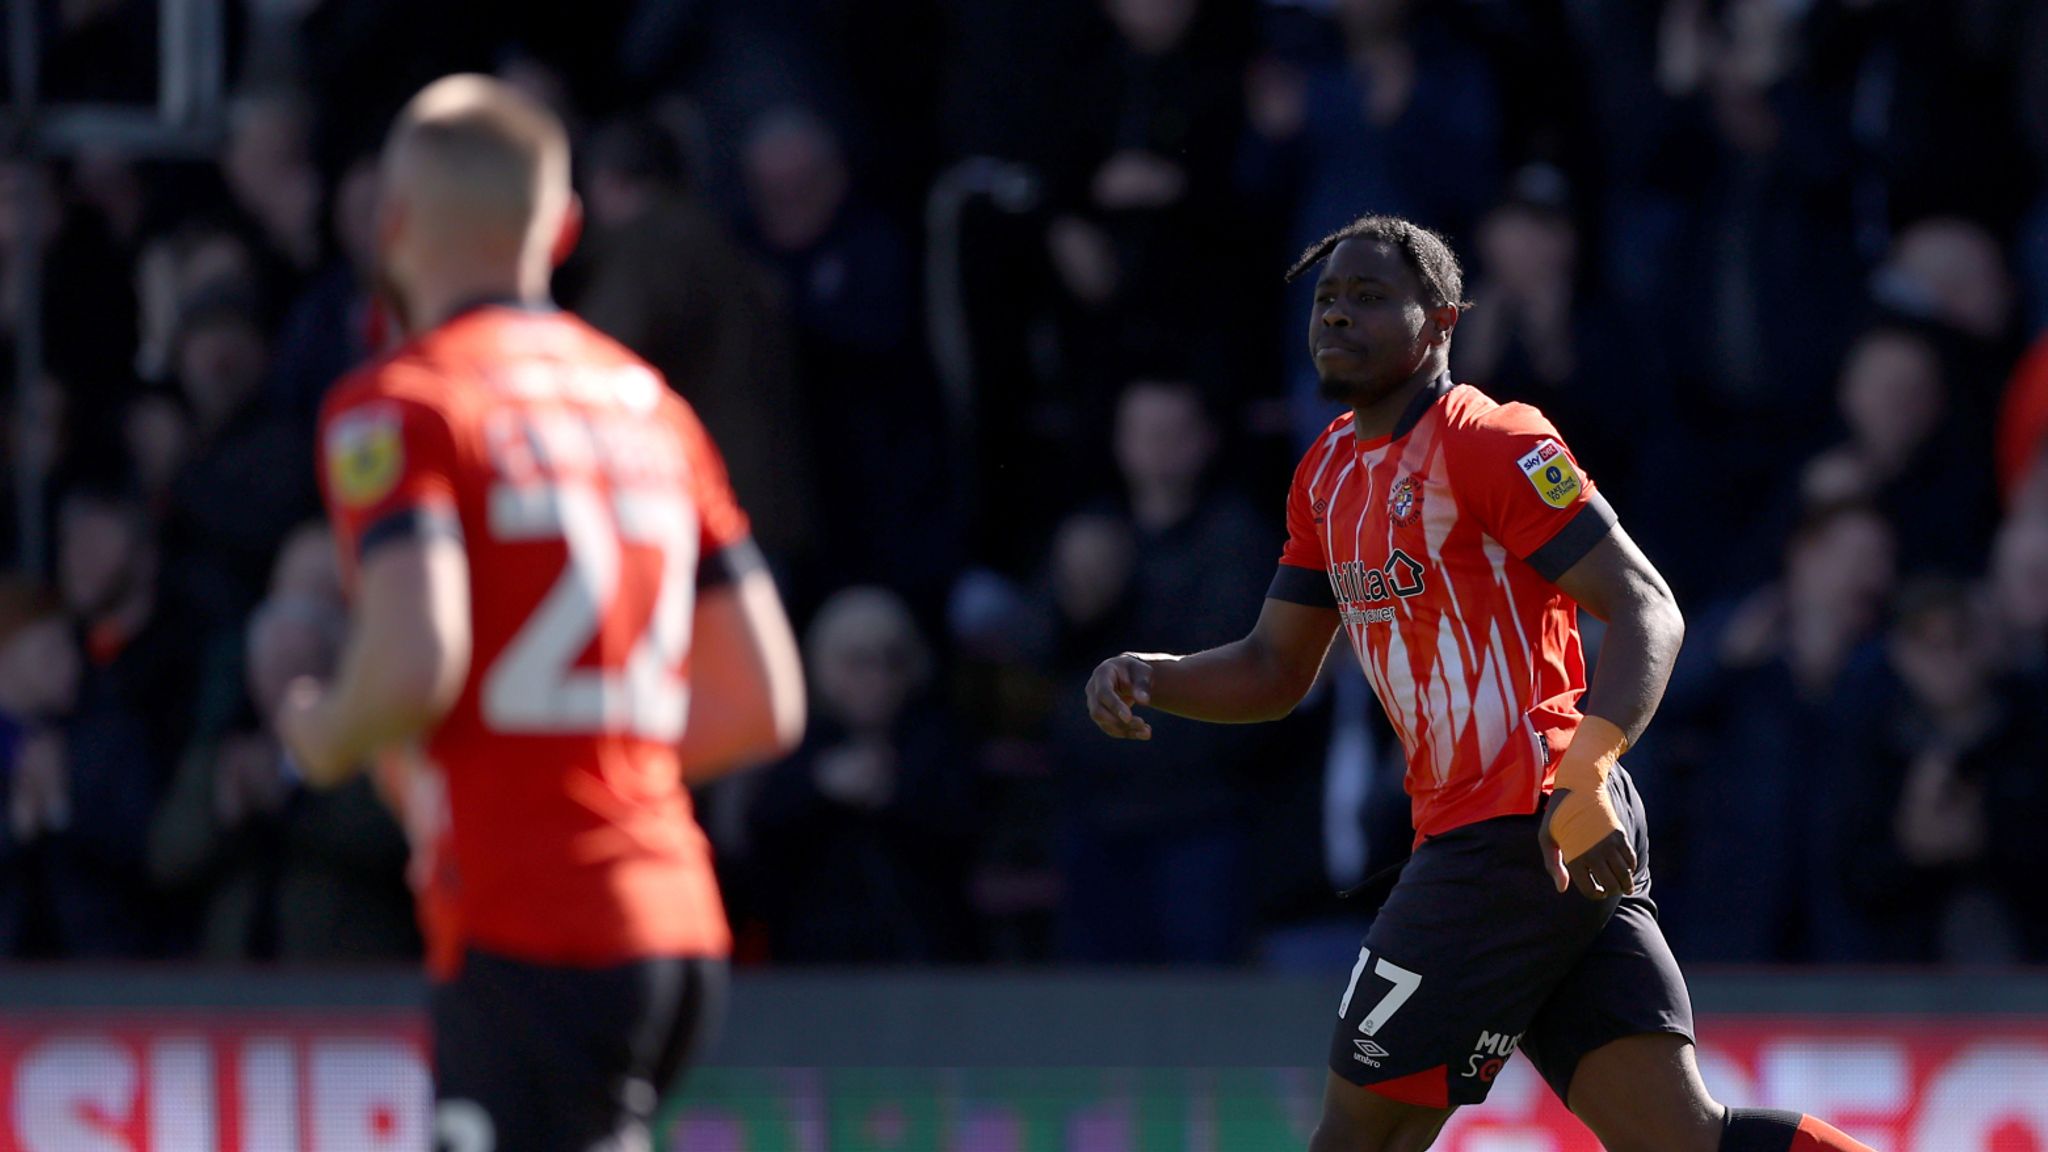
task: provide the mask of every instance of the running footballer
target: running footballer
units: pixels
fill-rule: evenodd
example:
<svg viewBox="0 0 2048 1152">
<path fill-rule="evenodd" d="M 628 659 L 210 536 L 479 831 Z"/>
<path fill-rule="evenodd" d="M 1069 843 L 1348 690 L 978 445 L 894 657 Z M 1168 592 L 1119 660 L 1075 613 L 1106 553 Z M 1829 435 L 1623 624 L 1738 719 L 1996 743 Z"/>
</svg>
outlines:
<svg viewBox="0 0 2048 1152">
<path fill-rule="evenodd" d="M 577 233 L 566 133 L 552 113 L 488 77 L 455 76 L 428 86 L 402 112 L 385 149 L 379 225 L 379 288 L 409 342 L 339 383 L 322 410 L 319 471 L 355 606 L 349 644 L 333 684 L 295 683 L 277 721 L 309 784 L 334 785 L 379 756 L 413 842 L 413 872 L 430 953 L 437 1147 L 447 1152 L 591 1152 L 647 1148 L 654 1107 L 716 1017 L 730 939 L 705 840 L 683 784 L 789 750 L 800 736 L 804 706 L 795 642 L 714 445 L 690 409 L 647 364 L 548 301 L 549 276 Z"/>
<path fill-rule="evenodd" d="M 1449 344 L 1464 305 L 1459 261 L 1440 237 L 1403 219 L 1368 215 L 1313 247 L 1289 275 L 1316 275 L 1307 342 L 1325 396 L 1350 407 L 1316 440 L 1297 468 L 1287 506 L 1288 538 L 1257 624 L 1245 639 L 1197 655 L 1122 654 L 1100 664 L 1086 689 L 1093 720 L 1113 738 L 1148 738 L 1141 707 L 1218 723 L 1284 717 L 1309 689 L 1339 630 L 1348 641 L 1404 746 L 1417 846 L 1367 936 L 1339 1003 L 1323 1112 L 1311 1152 L 1415 1152 L 1429 1147 L 1454 1108 L 1483 1101 L 1504 1061 L 1519 1049 L 1611 1152 L 1840 1152 L 1867 1148 L 1818 1120 L 1795 1113 L 1725 1108 L 1709 1096 L 1697 1072 L 1689 995 L 1655 918 L 1643 805 L 1618 759 L 1651 721 L 1681 642 L 1684 623 L 1668 589 L 1554 427 L 1533 407 L 1500 404 L 1448 377 Z M 1608 624 L 1596 675 L 1587 686 L 1577 620 L 1581 606 Z"/>
</svg>

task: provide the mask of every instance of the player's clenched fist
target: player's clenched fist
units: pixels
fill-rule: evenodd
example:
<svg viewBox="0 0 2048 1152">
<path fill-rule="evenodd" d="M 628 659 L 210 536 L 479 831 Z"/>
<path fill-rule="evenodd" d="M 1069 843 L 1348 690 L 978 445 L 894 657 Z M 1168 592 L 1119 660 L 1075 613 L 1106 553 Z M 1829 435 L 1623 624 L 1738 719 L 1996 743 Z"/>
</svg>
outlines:
<svg viewBox="0 0 2048 1152">
<path fill-rule="evenodd" d="M 1119 739 L 1149 739 L 1152 733 L 1150 725 L 1133 711 L 1134 706 L 1149 705 L 1153 671 L 1146 661 L 1127 654 L 1113 657 L 1102 662 L 1091 675 L 1085 692 L 1090 716 L 1106 734 Z"/>
<path fill-rule="evenodd" d="M 1588 899 L 1601 900 L 1616 894 L 1632 894 L 1637 857 L 1604 789 L 1588 793 L 1561 789 L 1554 793 L 1539 830 L 1539 840 L 1553 878 L 1560 893 L 1573 886 Z M 1580 837 L 1597 834 L 1601 837 L 1588 848 L 1581 845 L 1573 833 Z M 1563 848 L 1558 832 L 1575 841 L 1572 849 Z"/>
<path fill-rule="evenodd" d="M 1619 727 L 1598 716 L 1586 715 L 1553 776 L 1555 789 L 1539 828 L 1539 844 L 1560 893 L 1572 886 L 1589 899 L 1601 900 L 1611 895 L 1633 893 L 1637 860 L 1629 835 L 1605 786 L 1628 742 Z"/>
</svg>

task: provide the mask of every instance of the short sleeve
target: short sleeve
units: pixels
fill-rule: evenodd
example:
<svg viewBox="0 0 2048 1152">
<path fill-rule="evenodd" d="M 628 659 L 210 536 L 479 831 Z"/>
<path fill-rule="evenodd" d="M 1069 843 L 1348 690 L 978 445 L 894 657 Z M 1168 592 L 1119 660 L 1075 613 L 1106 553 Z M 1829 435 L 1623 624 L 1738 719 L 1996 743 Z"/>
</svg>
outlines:
<svg viewBox="0 0 2048 1152">
<path fill-rule="evenodd" d="M 1278 568 L 1266 597 L 1315 607 L 1336 607 L 1329 581 L 1324 543 L 1318 528 L 1318 514 L 1313 506 L 1307 474 L 1307 458 L 1298 466 L 1290 487 L 1286 511 L 1287 539 L 1282 550 Z"/>
<path fill-rule="evenodd" d="M 417 400 L 371 389 L 341 393 L 322 413 L 317 465 L 322 492 L 346 571 L 352 571 L 363 558 L 388 541 L 438 534 L 461 535 L 456 494 L 457 454 L 455 438 L 446 414 Z"/>
<path fill-rule="evenodd" d="M 758 548 L 753 544 L 750 522 L 734 492 L 723 457 L 712 438 L 687 403 L 678 402 L 673 409 L 690 466 L 690 495 L 697 512 L 700 527 L 698 587 L 702 588 L 730 582 L 763 564 Z"/>
<path fill-rule="evenodd" d="M 1457 503 L 1477 518 L 1486 532 L 1547 579 L 1555 581 L 1607 536 L 1616 523 L 1615 514 L 1549 421 L 1532 407 L 1516 404 L 1501 407 L 1453 435 L 1446 448 Z"/>
</svg>

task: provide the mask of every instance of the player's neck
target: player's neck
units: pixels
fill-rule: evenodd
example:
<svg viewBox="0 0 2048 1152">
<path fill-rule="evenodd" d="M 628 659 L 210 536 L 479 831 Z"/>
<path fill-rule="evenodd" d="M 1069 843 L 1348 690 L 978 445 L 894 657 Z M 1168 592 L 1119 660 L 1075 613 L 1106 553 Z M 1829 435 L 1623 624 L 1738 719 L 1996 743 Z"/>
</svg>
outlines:
<svg viewBox="0 0 2048 1152">
<path fill-rule="evenodd" d="M 549 277 L 545 270 L 460 265 L 451 263 L 446 274 L 429 284 L 418 285 L 414 290 L 408 319 L 411 335 L 419 335 L 437 328 L 459 314 L 483 302 L 504 302 L 538 306 L 549 300 Z"/>
<path fill-rule="evenodd" d="M 1432 358 L 1407 380 L 1387 393 L 1372 401 L 1352 406 L 1354 417 L 1354 435 L 1360 440 L 1374 440 L 1390 436 L 1416 397 L 1444 373 L 1446 367 Z"/>
</svg>

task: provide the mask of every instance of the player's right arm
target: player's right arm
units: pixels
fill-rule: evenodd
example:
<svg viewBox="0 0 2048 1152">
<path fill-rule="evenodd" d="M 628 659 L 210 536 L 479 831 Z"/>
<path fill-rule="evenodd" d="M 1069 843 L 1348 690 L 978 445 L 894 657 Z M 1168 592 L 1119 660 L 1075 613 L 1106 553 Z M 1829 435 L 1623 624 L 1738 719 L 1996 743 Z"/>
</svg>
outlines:
<svg viewBox="0 0 2048 1152">
<path fill-rule="evenodd" d="M 1090 715 L 1106 734 L 1121 739 L 1150 739 L 1151 727 L 1132 708 L 1149 707 L 1187 718 L 1220 723 L 1252 723 L 1279 719 L 1289 714 L 1313 685 L 1341 620 L 1327 574 L 1326 553 L 1308 495 L 1306 458 L 1297 470 L 1287 505 L 1288 536 L 1279 568 L 1255 626 L 1244 639 L 1189 656 L 1128 652 L 1105 661 L 1092 674 L 1085 693 Z"/>
<path fill-rule="evenodd" d="M 1279 719 L 1289 714 L 1315 682 L 1340 620 L 1336 609 L 1268 598 L 1252 631 L 1242 640 L 1187 656 L 1127 653 L 1103 661 L 1092 674 L 1085 693 L 1091 717 L 1105 733 L 1121 739 L 1150 739 L 1151 726 L 1133 711 L 1137 707 L 1149 707 L 1187 718 L 1220 723 L 1252 723 Z"/>
<path fill-rule="evenodd" d="M 348 781 L 370 756 L 421 735 L 440 719 L 461 692 L 471 660 L 470 571 L 456 495 L 459 448 L 446 412 L 421 398 L 418 377 L 409 370 L 388 366 L 339 386 L 324 405 L 319 442 L 319 473 L 353 607 L 350 630 L 338 671 L 330 684 L 304 678 L 293 684 L 274 722 L 309 785 L 332 788 Z"/>
<path fill-rule="evenodd" d="M 678 752 L 687 781 L 694 784 L 786 755 L 801 741 L 805 725 L 806 703 L 800 653 L 777 590 L 766 567 L 756 563 L 735 578 L 700 591 L 694 620 L 693 675 L 702 686 Z"/>
</svg>

